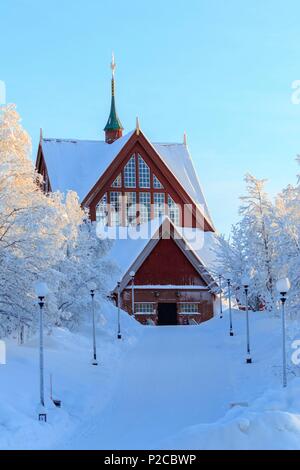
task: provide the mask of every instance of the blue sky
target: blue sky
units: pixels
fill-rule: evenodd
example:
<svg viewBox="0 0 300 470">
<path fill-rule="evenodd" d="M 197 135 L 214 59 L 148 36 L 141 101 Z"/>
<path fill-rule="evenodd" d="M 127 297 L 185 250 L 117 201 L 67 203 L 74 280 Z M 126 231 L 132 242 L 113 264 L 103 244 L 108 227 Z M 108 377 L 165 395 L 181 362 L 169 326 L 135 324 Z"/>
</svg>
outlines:
<svg viewBox="0 0 300 470">
<path fill-rule="evenodd" d="M 182 141 L 184 129 L 187 133 L 189 145 L 215 224 L 220 231 L 228 233 L 231 225 L 237 220 L 238 199 L 244 189 L 243 177 L 246 172 L 269 179 L 268 188 L 273 195 L 288 183 L 294 183 L 298 169 L 294 158 L 300 151 L 300 107 L 291 103 L 292 82 L 300 78 L 300 1 L 258 0 L 247 1 L 233 0 L 172 0 L 144 2 L 135 0 L 120 1 L 87 0 L 83 1 L 58 0 L 2 0 L 0 39 L 2 46 L 0 65 L 0 79 L 5 81 L 7 88 L 7 101 L 16 103 L 26 128 L 33 138 L 33 153 L 36 152 L 39 128 L 43 127 L 45 137 L 102 138 L 110 103 L 110 71 L 109 66 L 111 51 L 115 51 L 117 66 L 117 106 L 119 115 L 126 132 L 134 128 L 136 114 L 140 117 L 141 128 L 152 141 Z"/>
</svg>

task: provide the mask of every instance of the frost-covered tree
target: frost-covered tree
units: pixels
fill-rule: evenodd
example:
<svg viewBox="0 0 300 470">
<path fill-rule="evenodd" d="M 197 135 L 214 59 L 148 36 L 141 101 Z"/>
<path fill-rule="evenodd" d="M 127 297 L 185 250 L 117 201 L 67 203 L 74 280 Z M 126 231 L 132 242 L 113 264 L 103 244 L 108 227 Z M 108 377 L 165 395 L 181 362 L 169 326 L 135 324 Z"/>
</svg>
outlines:
<svg viewBox="0 0 300 470">
<path fill-rule="evenodd" d="M 294 316 L 299 315 L 300 297 L 300 186 L 298 177 L 298 184 L 295 186 L 290 185 L 279 194 L 276 200 L 276 219 L 278 246 L 278 270 L 282 276 L 289 276 L 291 283 L 291 290 L 288 297 L 288 302 L 289 312 Z"/>
<path fill-rule="evenodd" d="M 250 301 L 253 309 L 263 305 L 269 309 L 277 309 L 279 305 L 275 285 L 278 278 L 288 276 L 291 282 L 291 289 L 288 296 L 287 304 L 289 315 L 295 318 L 299 318 L 300 297 L 300 176 L 296 185 L 289 185 L 280 192 L 272 204 L 265 191 L 265 180 L 258 180 L 250 175 L 246 175 L 247 195 L 241 198 L 242 204 L 240 211 L 241 219 L 239 223 L 234 226 L 229 241 L 220 236 L 220 247 L 217 253 L 218 261 L 221 266 L 221 270 L 231 272 L 235 286 L 240 286 L 242 273 L 252 273 L 253 275 L 250 287 Z M 239 299 L 241 290 L 236 294 Z"/>
<path fill-rule="evenodd" d="M 55 303 L 52 307 L 53 312 L 56 312 L 56 325 L 66 325 L 71 328 L 79 324 L 87 316 L 87 306 L 90 301 L 90 295 L 87 285 L 89 281 L 95 282 L 97 286 L 97 292 L 94 300 L 98 307 L 102 300 L 107 297 L 108 291 L 108 283 L 109 279 L 115 272 L 117 268 L 114 264 L 110 262 L 108 255 L 112 242 L 109 240 L 104 240 L 97 237 L 96 228 L 96 223 L 91 223 L 80 207 L 78 201 L 78 197 L 74 192 L 68 195 L 66 203 L 66 216 L 69 222 L 67 225 L 71 234 L 67 237 L 64 249 L 64 257 L 54 268 L 51 273 Z M 77 219 L 77 223 L 73 222 Z"/>
<path fill-rule="evenodd" d="M 241 226 L 247 237 L 247 242 L 245 246 L 247 263 L 246 269 L 253 274 L 253 285 L 258 295 L 269 308 L 274 309 L 276 298 L 277 260 L 278 248 L 274 228 L 275 228 L 274 221 L 275 215 L 274 208 L 265 191 L 265 186 L 266 180 L 259 180 L 248 174 L 245 176 L 247 195 L 241 197 L 242 205 L 240 209 L 240 213 L 242 217 Z"/>
<path fill-rule="evenodd" d="M 31 145 L 29 136 L 21 125 L 19 116 L 13 104 L 0 108 L 0 336 L 4 336 L 16 331 L 20 332 L 24 324 L 33 329 L 37 321 L 36 299 L 33 290 L 34 280 L 45 280 L 50 284 L 51 292 L 45 310 L 46 321 L 49 326 L 69 320 L 68 325 L 78 322 L 87 309 L 88 296 L 82 294 L 88 280 L 95 279 L 101 292 L 105 292 L 107 273 L 112 270 L 103 260 L 109 248 L 109 243 L 96 237 L 94 225 L 87 221 L 87 217 L 80 206 L 77 195 L 71 191 L 65 197 L 59 193 L 44 194 L 41 189 L 42 178 L 35 171 L 30 158 Z"/>
<path fill-rule="evenodd" d="M 0 266 L 1 270 L 0 281 L 0 335 L 6 334 L 10 332 L 23 322 L 28 324 L 32 321 L 34 314 L 32 306 L 33 302 L 32 283 L 39 273 L 45 271 L 53 261 L 61 256 L 60 249 L 65 239 L 62 229 L 61 212 L 63 208 L 60 195 L 46 197 L 39 188 L 39 176 L 35 173 L 32 163 L 29 158 L 31 147 L 30 138 L 20 124 L 20 118 L 14 106 L 9 105 L 0 108 Z"/>
<path fill-rule="evenodd" d="M 234 227 L 229 241 L 220 238 L 221 249 L 218 254 L 219 261 L 224 270 L 230 271 L 237 289 L 241 286 L 241 277 L 245 274 L 251 275 L 251 282 L 249 290 L 249 296 L 252 307 L 257 309 L 263 303 L 267 308 L 273 309 L 276 303 L 276 294 L 275 287 L 277 276 L 277 257 L 278 251 L 277 247 L 278 243 L 275 232 L 275 213 L 274 208 L 265 191 L 265 180 L 258 180 L 248 173 L 245 177 L 247 194 L 241 198 L 242 204 L 240 208 L 241 221 Z"/>
</svg>

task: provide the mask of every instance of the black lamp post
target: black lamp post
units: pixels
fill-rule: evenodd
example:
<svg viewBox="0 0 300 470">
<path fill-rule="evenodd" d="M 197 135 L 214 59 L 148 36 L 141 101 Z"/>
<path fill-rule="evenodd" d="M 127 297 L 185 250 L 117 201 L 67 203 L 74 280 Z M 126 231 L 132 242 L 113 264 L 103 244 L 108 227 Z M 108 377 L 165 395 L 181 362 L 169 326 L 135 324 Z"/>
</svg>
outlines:
<svg viewBox="0 0 300 470">
<path fill-rule="evenodd" d="M 288 278 L 283 278 L 279 280 L 278 280 L 276 284 L 276 288 L 280 295 L 280 297 L 282 308 L 282 345 L 283 365 L 283 369 L 282 373 L 283 381 L 283 388 L 287 387 L 287 377 L 286 354 L 286 348 L 285 325 L 285 308 L 286 296 L 290 288 L 290 282 Z"/>
<path fill-rule="evenodd" d="M 135 273 L 136 272 L 132 271 L 130 272 L 131 282 L 132 298 L 132 314 L 134 318 L 135 316 L 135 306 L 134 289 Z"/>
<path fill-rule="evenodd" d="M 220 302 L 220 319 L 224 318 L 223 317 L 223 313 L 222 298 L 222 276 L 223 275 L 219 274 L 219 286 Z"/>
<path fill-rule="evenodd" d="M 229 309 L 229 313 L 230 327 L 229 332 L 230 336 L 234 336 L 233 328 L 232 315 L 231 295 L 231 274 L 229 273 L 226 274 L 226 278 L 228 289 L 228 293 Z"/>
<path fill-rule="evenodd" d="M 250 278 L 246 275 L 244 275 L 242 279 L 242 283 L 244 288 L 246 303 L 246 322 L 247 342 L 247 350 L 246 363 L 248 364 L 252 363 L 252 361 L 250 349 L 250 342 L 249 313 L 248 297 L 248 293 L 250 282 Z"/>
<path fill-rule="evenodd" d="M 117 339 L 122 339 L 121 329 L 120 312 L 120 282 L 118 282 L 117 287 L 117 299 L 118 317 L 118 324 Z"/>
<path fill-rule="evenodd" d="M 39 311 L 40 312 L 39 319 L 39 357 L 40 379 L 40 407 L 41 407 L 38 418 L 39 418 L 39 421 L 47 422 L 47 416 L 45 408 L 44 387 L 44 355 L 43 332 L 43 309 L 45 302 L 45 297 L 48 295 L 49 291 L 47 284 L 43 282 L 37 282 L 35 285 L 35 292 L 37 296 L 39 301 L 38 303 L 40 308 Z"/>
<path fill-rule="evenodd" d="M 96 366 L 98 365 L 97 356 L 96 337 L 95 315 L 95 307 L 94 302 L 95 292 L 97 288 L 97 285 L 93 282 L 92 281 L 88 283 L 88 289 L 89 289 L 92 301 L 92 315 L 93 335 L 93 354 L 92 365 Z"/>
</svg>

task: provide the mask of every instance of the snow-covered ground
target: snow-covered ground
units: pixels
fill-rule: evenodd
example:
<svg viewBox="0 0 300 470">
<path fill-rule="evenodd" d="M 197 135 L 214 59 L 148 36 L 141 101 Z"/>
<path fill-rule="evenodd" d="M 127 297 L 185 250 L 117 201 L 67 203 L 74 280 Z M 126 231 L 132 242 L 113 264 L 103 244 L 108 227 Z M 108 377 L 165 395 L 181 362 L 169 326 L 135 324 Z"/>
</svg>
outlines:
<svg viewBox="0 0 300 470">
<path fill-rule="evenodd" d="M 124 335 L 122 342 L 115 339 L 115 311 L 113 308 L 111 319 L 98 336 L 100 366 L 90 366 L 91 351 L 90 330 L 89 325 L 78 335 L 57 328 L 46 340 L 46 378 L 53 372 L 54 395 L 63 401 L 63 409 L 56 409 L 48 403 L 48 424 L 37 422 L 38 384 L 38 355 L 36 341 L 21 347 L 8 343 L 8 364 L 0 367 L 0 448 L 110 449 L 141 449 L 168 448 L 195 449 L 300 448 L 300 379 L 296 378 L 297 368 L 290 368 L 288 390 L 281 390 L 281 339 L 280 320 L 268 317 L 265 313 L 251 314 L 251 336 L 253 364 L 245 365 L 245 312 L 234 312 L 235 337 L 230 337 L 227 315 L 222 319 L 216 318 L 199 326 L 179 327 L 141 327 L 127 316 L 123 315 Z M 231 403 L 243 403 L 249 405 L 231 407 Z M 288 340 L 288 357 L 292 353 Z"/>
<path fill-rule="evenodd" d="M 18 346 L 12 342 L 7 342 L 7 364 L 0 367 L 0 449 L 31 449 L 56 448 L 62 445 L 65 439 L 77 429 L 81 428 L 95 413 L 99 414 L 109 401 L 117 380 L 123 359 L 126 355 L 128 348 L 132 348 L 141 327 L 124 312 L 122 316 L 122 330 L 124 334 L 124 341 L 116 340 L 116 309 L 110 306 L 110 314 L 103 315 L 98 323 L 98 333 L 97 338 L 99 367 L 91 366 L 92 352 L 92 325 L 82 326 L 80 334 L 70 333 L 67 329 L 55 328 L 50 336 L 45 335 L 45 384 L 47 403 L 48 421 L 46 425 L 37 421 L 39 409 L 39 355 L 37 338 L 22 346 Z M 53 378 L 53 398 L 62 400 L 62 409 L 56 409 L 50 400 L 50 373 Z"/>
</svg>

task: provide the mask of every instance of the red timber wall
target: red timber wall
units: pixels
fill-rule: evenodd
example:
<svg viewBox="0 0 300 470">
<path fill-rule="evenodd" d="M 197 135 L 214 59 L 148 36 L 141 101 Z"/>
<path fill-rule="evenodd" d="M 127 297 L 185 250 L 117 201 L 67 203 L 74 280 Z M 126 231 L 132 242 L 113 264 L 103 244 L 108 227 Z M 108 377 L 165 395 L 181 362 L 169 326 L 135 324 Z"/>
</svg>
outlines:
<svg viewBox="0 0 300 470">
<path fill-rule="evenodd" d="M 198 227 L 206 231 L 214 231 L 207 220 L 203 217 L 199 210 L 181 186 L 175 177 L 165 165 L 144 136 L 134 134 L 132 136 L 106 171 L 101 177 L 84 200 L 83 205 L 89 208 L 91 220 L 96 220 L 96 206 L 106 193 L 108 205 L 110 202 L 110 194 L 112 191 L 122 193 L 123 197 L 128 192 L 135 192 L 137 195 L 137 221 L 139 224 L 139 210 L 138 206 L 140 193 L 150 192 L 152 204 L 151 218 L 154 218 L 153 210 L 154 198 L 154 193 L 165 193 L 165 201 L 167 204 L 167 195 L 169 194 L 176 204 L 180 206 L 182 216 L 180 222 L 180 226 L 193 227 Z M 136 155 L 136 188 L 126 188 L 124 182 L 124 168 L 130 159 L 132 155 Z M 150 178 L 151 184 L 150 188 L 140 188 L 137 160 L 138 153 L 141 156 L 150 169 Z M 153 174 L 157 177 L 163 186 L 163 189 L 158 189 L 153 187 Z M 113 183 L 121 173 L 121 187 L 112 187 Z M 184 205 L 190 205 L 190 210 L 185 211 L 190 215 L 185 215 Z M 124 222 L 125 219 L 124 214 L 125 208 L 123 208 L 123 216 L 121 221 L 121 225 L 126 225 Z"/>
<path fill-rule="evenodd" d="M 204 281 L 172 238 L 169 239 L 161 239 L 136 273 L 135 278 L 135 286 L 150 286 L 150 288 L 136 288 L 134 294 L 135 303 L 150 303 L 154 304 L 154 311 L 153 315 L 145 314 L 136 315 L 136 318 L 142 323 L 147 323 L 150 319 L 157 324 L 157 313 L 158 303 L 177 303 L 177 320 L 178 324 L 184 324 L 193 319 L 198 323 L 205 321 L 213 317 L 213 295 L 206 289 L 206 285 Z M 122 306 L 128 313 L 132 314 L 132 291 L 130 285 L 122 292 Z M 180 314 L 180 306 L 183 303 L 198 303 L 198 313 L 188 314 Z M 201 286 L 205 289 L 196 289 L 192 286 Z M 167 288 L 169 284 L 173 288 Z M 164 284 L 166 288 L 162 288 Z M 155 288 L 156 285 L 160 287 Z"/>
</svg>

